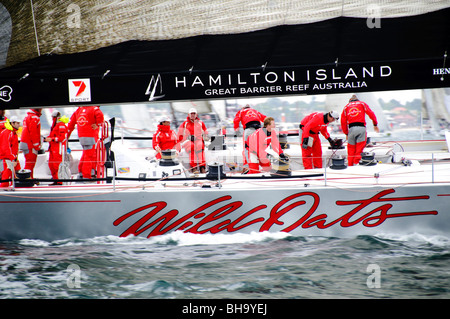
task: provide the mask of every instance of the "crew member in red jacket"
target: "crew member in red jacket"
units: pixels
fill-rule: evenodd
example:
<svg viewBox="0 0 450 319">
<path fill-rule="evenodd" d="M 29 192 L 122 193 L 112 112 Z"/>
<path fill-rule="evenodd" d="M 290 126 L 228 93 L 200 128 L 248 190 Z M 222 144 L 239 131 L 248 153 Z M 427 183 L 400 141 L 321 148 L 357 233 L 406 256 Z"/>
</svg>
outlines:
<svg viewBox="0 0 450 319">
<path fill-rule="evenodd" d="M 5 124 L 7 120 L 7 117 L 5 115 L 5 110 L 1 109 L 0 110 L 0 132 L 5 128 Z"/>
<path fill-rule="evenodd" d="M 333 146 L 333 141 L 328 133 L 327 126 L 334 121 L 339 119 L 338 112 L 332 111 L 327 113 L 315 112 L 305 117 L 302 121 L 300 126 L 302 127 L 302 158 L 304 169 L 322 168 L 322 148 L 319 136 L 319 131 Z"/>
<path fill-rule="evenodd" d="M 161 151 L 166 150 L 175 149 L 179 152 L 181 148 L 180 148 L 177 135 L 170 127 L 170 123 L 171 121 L 169 117 L 163 117 L 160 121 L 158 126 L 157 131 L 153 136 L 152 141 L 152 145 L 156 152 L 157 152 L 156 157 L 157 159 L 161 159 Z"/>
<path fill-rule="evenodd" d="M 6 180 L 11 179 L 13 175 L 13 171 L 17 171 L 20 170 L 20 164 L 18 160 L 19 143 L 18 140 L 17 132 L 20 127 L 20 122 L 16 116 L 12 116 L 11 119 L 5 122 L 5 127 L 0 133 L 0 165 L 1 179 Z M 0 187 L 7 187 L 13 184 L 11 182 L 2 182 Z"/>
<path fill-rule="evenodd" d="M 234 130 L 237 132 L 239 129 L 240 122 L 242 125 L 244 130 L 243 137 L 243 142 L 247 141 L 248 137 L 258 129 L 262 127 L 262 123 L 266 117 L 265 115 L 254 109 L 250 107 L 247 103 L 243 108 L 236 113 L 233 123 L 234 123 Z M 244 170 L 248 169 L 248 149 L 244 144 L 243 153 L 243 162 Z"/>
<path fill-rule="evenodd" d="M 178 140 L 189 155 L 191 169 L 195 172 L 206 173 L 206 164 L 204 150 L 205 145 L 204 140 L 209 138 L 208 132 L 204 122 L 199 119 L 195 108 L 191 108 L 187 117 L 186 121 L 181 124 L 178 130 Z"/>
<path fill-rule="evenodd" d="M 359 100 L 356 95 L 352 95 L 348 103 L 344 108 L 341 117 L 341 126 L 344 133 L 347 137 L 348 166 L 357 165 L 361 159 L 361 154 L 366 144 L 367 135 L 366 128 L 366 122 L 365 118 L 367 114 L 371 120 L 372 120 L 375 132 L 379 132 L 377 119 L 375 114 L 365 102 Z"/>
<path fill-rule="evenodd" d="M 61 113 L 55 110 L 52 114 L 53 121 L 50 134 L 44 141 L 49 142 L 49 160 L 48 165 L 52 175 L 52 179 L 58 180 L 58 172 L 60 164 L 66 151 L 67 131 L 67 127 L 66 123 L 70 120 L 65 116 L 61 117 Z M 52 185 L 62 185 L 62 182 L 55 181 Z"/>
<path fill-rule="evenodd" d="M 248 137 L 246 141 L 246 145 L 248 146 L 249 162 L 248 161 L 249 169 L 249 174 L 253 174 L 261 172 L 260 167 L 261 165 L 262 171 L 269 171 L 271 167 L 270 159 L 269 161 L 266 150 L 270 145 L 275 152 L 281 157 L 279 158 L 286 160 L 287 158 L 284 154 L 280 145 L 275 128 L 275 120 L 271 117 L 266 117 L 264 120 L 264 127 L 259 129 Z"/>
<path fill-rule="evenodd" d="M 82 156 L 79 163 L 78 170 L 82 175 L 83 178 L 90 179 L 92 175 L 92 170 L 95 170 L 97 163 L 97 142 L 99 138 L 99 129 L 104 121 L 104 115 L 98 106 L 82 106 L 75 111 L 71 117 L 68 126 L 68 139 L 77 124 L 78 137 L 83 150 Z"/>
<path fill-rule="evenodd" d="M 23 121 L 23 127 L 19 149 L 23 151 L 25 159 L 25 165 L 24 169 L 31 170 L 31 178 L 34 178 L 34 169 L 36 162 L 38 153 L 41 148 L 41 126 L 40 119 L 42 108 L 34 108 L 29 111 Z"/>
</svg>

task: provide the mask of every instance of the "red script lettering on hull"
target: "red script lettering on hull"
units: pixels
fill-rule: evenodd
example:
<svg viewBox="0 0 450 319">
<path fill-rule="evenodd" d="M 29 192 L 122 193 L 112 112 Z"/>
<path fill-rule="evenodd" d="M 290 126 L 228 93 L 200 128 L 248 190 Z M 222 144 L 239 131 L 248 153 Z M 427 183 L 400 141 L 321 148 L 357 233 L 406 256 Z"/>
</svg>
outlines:
<svg viewBox="0 0 450 319">
<path fill-rule="evenodd" d="M 172 209 L 164 213 L 164 209 L 169 205 L 163 201 L 154 202 L 131 211 L 118 218 L 113 222 L 113 226 L 118 226 L 143 211 L 145 215 L 136 221 L 119 236 L 124 237 L 130 235 L 138 236 L 149 230 L 147 237 L 161 235 L 172 231 L 181 230 L 187 233 L 203 234 L 209 232 L 213 234 L 221 232 L 232 233 L 251 226 L 260 223 L 259 232 L 278 229 L 276 231 L 290 232 L 299 227 L 306 229 L 314 226 L 320 229 L 325 229 L 337 224 L 343 227 L 351 227 L 361 223 L 364 227 L 375 227 L 380 225 L 388 219 L 393 218 L 427 215 L 435 215 L 439 213 L 435 210 L 416 212 L 388 213 L 393 206 L 397 202 L 419 200 L 429 200 L 429 195 L 404 197 L 386 197 L 387 195 L 396 193 L 394 189 L 384 190 L 369 198 L 354 200 L 339 200 L 335 202 L 336 207 L 356 206 L 337 218 L 329 221 L 329 216 L 325 213 L 315 214 L 320 203 L 320 196 L 313 192 L 301 192 L 285 197 L 271 208 L 269 214 L 265 213 L 268 208 L 267 204 L 259 205 L 242 214 L 236 213 L 243 205 L 243 201 L 232 201 L 232 196 L 226 195 L 210 201 L 185 214 L 180 214 L 177 209 Z M 296 220 L 288 226 L 282 219 Z M 203 211 L 208 210 L 214 210 L 208 214 Z M 301 216 L 296 219 L 295 216 Z"/>
</svg>

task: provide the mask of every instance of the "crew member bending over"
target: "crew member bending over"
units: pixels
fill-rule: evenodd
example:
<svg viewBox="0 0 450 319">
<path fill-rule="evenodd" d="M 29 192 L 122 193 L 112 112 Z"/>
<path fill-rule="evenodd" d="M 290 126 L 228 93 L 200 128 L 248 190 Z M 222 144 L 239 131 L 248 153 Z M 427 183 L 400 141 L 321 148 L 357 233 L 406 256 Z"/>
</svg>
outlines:
<svg viewBox="0 0 450 319">
<path fill-rule="evenodd" d="M 262 123 L 266 117 L 265 115 L 254 109 L 250 107 L 247 103 L 243 108 L 236 113 L 233 123 L 234 123 L 234 130 L 237 132 L 239 129 L 240 122 L 244 128 L 243 139 L 244 144 L 243 151 L 243 161 L 244 173 L 248 168 L 248 147 L 245 147 L 245 143 L 250 135 L 258 129 L 262 127 Z"/>
<path fill-rule="evenodd" d="M 322 168 L 322 145 L 319 136 L 319 132 L 329 141 L 332 147 L 334 143 L 329 134 L 327 128 L 328 125 L 339 118 L 338 112 L 332 111 L 327 113 L 317 112 L 312 113 L 304 118 L 301 123 L 302 127 L 302 158 L 304 169 Z"/>
</svg>

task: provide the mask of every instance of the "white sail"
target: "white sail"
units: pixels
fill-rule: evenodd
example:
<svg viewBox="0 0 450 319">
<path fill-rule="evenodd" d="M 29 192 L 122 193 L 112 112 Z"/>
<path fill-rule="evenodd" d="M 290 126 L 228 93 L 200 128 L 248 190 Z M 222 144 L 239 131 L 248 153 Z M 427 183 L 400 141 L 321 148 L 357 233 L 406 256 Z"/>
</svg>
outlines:
<svg viewBox="0 0 450 319">
<path fill-rule="evenodd" d="M 422 117 L 429 120 L 432 127 L 435 131 L 440 131 L 442 128 L 442 126 L 448 126 L 450 122 L 450 89 L 446 88 L 442 88 L 438 89 L 424 89 L 422 92 Z"/>
<path fill-rule="evenodd" d="M 119 123 L 131 133 L 134 134 L 148 134 L 149 131 L 156 129 L 156 124 L 159 119 L 153 118 L 150 115 L 147 104 L 135 104 L 131 105 L 120 105 L 123 123 Z"/>
</svg>

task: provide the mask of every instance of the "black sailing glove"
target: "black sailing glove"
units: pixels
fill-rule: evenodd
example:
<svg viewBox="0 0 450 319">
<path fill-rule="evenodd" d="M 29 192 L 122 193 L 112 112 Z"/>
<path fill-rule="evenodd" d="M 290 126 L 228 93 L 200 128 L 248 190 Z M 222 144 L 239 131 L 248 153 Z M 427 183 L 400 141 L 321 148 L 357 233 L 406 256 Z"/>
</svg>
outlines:
<svg viewBox="0 0 450 319">
<path fill-rule="evenodd" d="M 307 149 L 308 147 L 308 142 L 309 138 L 305 137 L 304 139 L 303 137 L 302 147 L 303 149 Z"/>
</svg>

